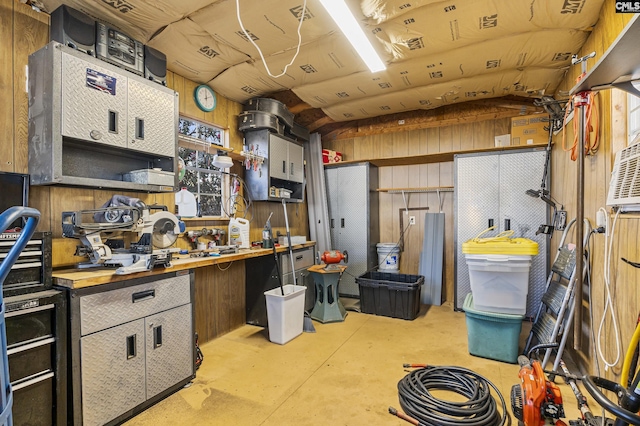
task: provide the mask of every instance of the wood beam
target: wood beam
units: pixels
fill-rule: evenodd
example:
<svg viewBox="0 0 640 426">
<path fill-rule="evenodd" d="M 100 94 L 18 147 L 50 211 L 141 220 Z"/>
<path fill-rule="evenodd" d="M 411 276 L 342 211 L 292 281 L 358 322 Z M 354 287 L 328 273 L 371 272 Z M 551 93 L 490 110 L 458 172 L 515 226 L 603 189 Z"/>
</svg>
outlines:
<svg viewBox="0 0 640 426">
<path fill-rule="evenodd" d="M 327 116 L 324 117 L 315 121 L 311 123 L 306 126 L 309 131 L 312 132 L 316 131 L 316 130 L 325 125 L 333 123 L 335 121 Z"/>
<path fill-rule="evenodd" d="M 372 135 L 423 129 L 449 126 L 459 124 L 515 117 L 521 114 L 515 109 L 508 109 L 503 111 L 484 112 L 475 114 L 471 114 L 450 118 L 444 118 L 435 116 L 420 120 L 412 123 L 405 120 L 405 124 L 401 124 L 389 125 L 389 123 L 367 126 L 366 130 L 361 130 L 355 127 L 348 129 L 339 129 L 323 135 L 323 138 L 327 138 L 332 140 L 347 139 Z"/>
</svg>

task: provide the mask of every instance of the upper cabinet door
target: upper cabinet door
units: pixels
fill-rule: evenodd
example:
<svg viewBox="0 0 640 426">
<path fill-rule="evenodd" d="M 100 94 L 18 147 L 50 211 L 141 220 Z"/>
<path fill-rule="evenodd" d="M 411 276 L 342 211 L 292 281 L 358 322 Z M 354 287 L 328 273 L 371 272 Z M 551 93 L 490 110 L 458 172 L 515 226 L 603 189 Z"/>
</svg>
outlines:
<svg viewBox="0 0 640 426">
<path fill-rule="evenodd" d="M 304 158 L 303 147 L 297 144 L 293 143 L 289 143 L 288 159 L 289 163 L 289 180 L 299 183 L 303 183 L 304 179 Z"/>
<path fill-rule="evenodd" d="M 171 157 L 175 156 L 177 138 L 176 129 L 175 95 L 153 84 L 139 82 L 130 78 L 128 88 L 129 95 L 128 100 L 128 148 L 139 151 Z"/>
<path fill-rule="evenodd" d="M 269 146 L 269 167 L 270 177 L 286 180 L 289 180 L 288 147 L 290 143 L 287 140 L 271 136 Z"/>
<path fill-rule="evenodd" d="M 62 135 L 68 137 L 85 141 L 89 141 L 123 148 L 127 148 L 127 128 L 126 124 L 127 104 L 127 78 L 123 75 L 76 57 L 62 53 L 62 77 L 61 121 Z"/>
</svg>

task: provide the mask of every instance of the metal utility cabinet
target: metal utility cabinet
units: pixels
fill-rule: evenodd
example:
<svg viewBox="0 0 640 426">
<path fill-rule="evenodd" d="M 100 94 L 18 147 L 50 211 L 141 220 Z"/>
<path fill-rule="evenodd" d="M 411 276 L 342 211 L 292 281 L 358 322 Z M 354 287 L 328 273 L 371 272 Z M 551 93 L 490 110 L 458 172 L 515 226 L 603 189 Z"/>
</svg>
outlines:
<svg viewBox="0 0 640 426">
<path fill-rule="evenodd" d="M 530 273 L 526 316 L 534 316 L 545 290 L 548 266 L 548 236 L 542 234 L 534 235 L 540 225 L 549 223 L 548 206 L 541 200 L 526 195 L 526 189 L 535 189 L 539 186 L 543 173 L 546 156 L 544 149 L 527 149 L 522 150 L 483 154 L 463 154 L 455 156 L 455 243 L 456 247 L 455 268 L 455 309 L 462 309 L 466 295 L 471 292 L 469 272 L 462 249 L 462 244 L 473 238 L 492 225 L 496 226 L 496 230 L 482 236 L 491 237 L 503 231 L 514 230 L 514 236 L 527 238 L 538 243 L 538 255 L 533 257 Z"/>
<path fill-rule="evenodd" d="M 272 133 L 267 130 L 258 130 L 245 133 L 245 143 L 249 151 L 264 158 L 264 163 L 256 169 L 251 168 L 245 172 L 245 180 L 249 188 L 252 199 L 266 201 L 280 201 L 286 197 L 278 196 L 270 191 L 276 188 L 291 191 L 287 201 L 302 202 L 304 195 L 304 150 L 302 145 L 295 141 L 278 134 Z"/>
<path fill-rule="evenodd" d="M 29 57 L 29 170 L 32 185 L 61 184 L 159 192 L 173 190 L 177 183 L 176 177 L 173 185 L 129 182 L 123 177 L 134 170 L 157 169 L 172 173 L 177 170 L 178 94 L 172 90 L 93 57 L 55 42 L 51 42 Z"/>
<path fill-rule="evenodd" d="M 87 425 L 117 424 L 141 411 L 173 391 L 177 390 L 195 377 L 195 359 L 193 295 L 193 273 L 182 271 L 77 289 L 66 289 L 69 297 L 70 321 L 72 405 L 73 423 Z"/>
<path fill-rule="evenodd" d="M 354 278 L 377 266 L 377 258 L 376 245 L 379 241 L 379 201 L 377 189 L 378 185 L 378 168 L 370 163 L 359 163 L 331 166 L 325 168 L 325 174 L 332 249 L 348 252 L 347 273 L 343 274 L 339 286 L 340 295 L 355 297 L 359 296 L 359 287 Z"/>
</svg>

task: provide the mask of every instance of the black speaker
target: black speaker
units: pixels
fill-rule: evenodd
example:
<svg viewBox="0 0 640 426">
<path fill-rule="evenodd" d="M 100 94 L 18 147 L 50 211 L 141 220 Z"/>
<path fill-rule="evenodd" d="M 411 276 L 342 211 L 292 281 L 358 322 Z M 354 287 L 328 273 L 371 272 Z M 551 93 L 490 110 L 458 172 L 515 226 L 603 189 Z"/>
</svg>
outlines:
<svg viewBox="0 0 640 426">
<path fill-rule="evenodd" d="M 167 72 L 166 65 L 166 55 L 155 49 L 145 45 L 144 48 L 144 77 L 150 80 L 166 86 L 166 76 Z"/>
<path fill-rule="evenodd" d="M 96 28 L 94 20 L 84 13 L 65 5 L 61 5 L 51 13 L 50 39 L 65 45 L 84 52 L 95 57 L 95 46 Z"/>
</svg>

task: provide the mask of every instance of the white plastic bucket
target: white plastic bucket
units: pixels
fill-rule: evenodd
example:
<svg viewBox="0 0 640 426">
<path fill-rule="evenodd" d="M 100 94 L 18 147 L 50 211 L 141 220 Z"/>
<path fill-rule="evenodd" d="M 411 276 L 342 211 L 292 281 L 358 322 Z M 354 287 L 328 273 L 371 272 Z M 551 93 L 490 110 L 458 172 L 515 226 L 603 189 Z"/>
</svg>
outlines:
<svg viewBox="0 0 640 426">
<path fill-rule="evenodd" d="M 269 338 L 272 343 L 284 344 L 303 333 L 304 310 L 306 286 L 289 285 L 284 285 L 282 289 L 280 287 L 264 292 L 266 300 Z"/>
<path fill-rule="evenodd" d="M 376 244 L 378 256 L 378 270 L 384 272 L 397 273 L 399 269 L 400 259 L 400 250 L 397 244 L 393 243 L 380 243 Z"/>
</svg>

